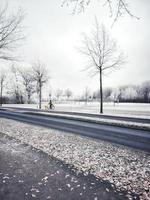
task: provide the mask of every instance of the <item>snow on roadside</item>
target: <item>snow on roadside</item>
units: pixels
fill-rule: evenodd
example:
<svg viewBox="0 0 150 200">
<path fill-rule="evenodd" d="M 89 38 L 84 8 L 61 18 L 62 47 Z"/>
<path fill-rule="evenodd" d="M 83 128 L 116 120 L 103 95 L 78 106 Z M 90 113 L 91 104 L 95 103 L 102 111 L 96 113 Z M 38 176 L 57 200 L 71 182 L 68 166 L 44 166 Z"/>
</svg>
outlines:
<svg viewBox="0 0 150 200">
<path fill-rule="evenodd" d="M 60 131 L 45 128 L 14 121 L 15 120 L 11 120 L 0 118 L 0 132 L 2 132 L 18 139 L 24 143 L 27 143 L 47 153 L 51 156 L 53 156 L 67 163 L 72 165 L 80 171 L 82 171 L 86 174 L 91 173 L 98 177 L 109 181 L 117 186 L 118 190 L 123 189 L 140 194 L 145 194 L 141 199 L 147 199 L 143 197 L 149 195 L 150 195 L 150 154 L 143 151 L 139 151 L 119 145 L 113 144 L 106 142 L 98 140 L 91 139 L 77 135 Z"/>
<path fill-rule="evenodd" d="M 117 103 L 116 102 L 115 107 L 113 102 L 109 102 L 105 103 L 104 101 L 104 113 L 110 115 L 116 115 L 130 117 L 137 117 L 150 119 L 150 103 L 145 104 L 143 103 Z M 99 102 L 88 102 L 86 105 L 85 102 L 58 102 L 54 102 L 56 111 L 66 111 L 79 112 L 88 113 L 99 114 Z M 28 108 L 33 108 L 37 109 L 39 105 L 35 104 L 4 104 L 3 106 L 9 107 Z M 42 108 L 45 109 L 45 105 L 48 105 L 48 101 L 46 104 L 46 102 L 42 104 Z"/>
<path fill-rule="evenodd" d="M 150 130 L 150 124 L 148 123 L 135 122 L 129 121 L 118 120 L 117 118 L 117 120 L 113 119 L 107 119 L 102 117 L 104 116 L 100 117 L 95 117 L 83 116 L 67 114 L 48 113 L 42 112 L 26 112 L 29 113 L 33 113 L 37 115 L 37 116 L 41 114 L 41 115 L 46 116 L 62 117 L 62 118 L 79 120 L 87 122 L 93 122 L 101 124 L 117 125 L 117 126 L 133 128 L 143 129 Z"/>
</svg>

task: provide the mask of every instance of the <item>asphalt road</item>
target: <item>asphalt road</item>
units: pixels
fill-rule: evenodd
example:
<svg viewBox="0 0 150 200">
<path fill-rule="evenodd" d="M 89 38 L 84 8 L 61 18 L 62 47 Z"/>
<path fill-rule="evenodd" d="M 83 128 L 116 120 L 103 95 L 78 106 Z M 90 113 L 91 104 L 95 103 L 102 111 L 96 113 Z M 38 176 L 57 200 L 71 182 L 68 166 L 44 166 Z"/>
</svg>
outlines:
<svg viewBox="0 0 150 200">
<path fill-rule="evenodd" d="M 95 118 L 106 119 L 117 120 L 121 120 L 129 122 L 137 122 L 146 123 L 150 123 L 150 118 L 142 118 L 122 116 L 113 115 L 97 114 L 86 113 L 76 112 L 57 111 L 53 110 L 43 110 L 30 108 L 8 107 L 4 107 L 0 109 L 4 110 L 5 109 L 17 111 L 32 112 L 41 112 L 41 111 L 46 113 L 53 114 L 53 113 L 56 114 L 60 114 L 74 116 L 82 116 Z"/>
<path fill-rule="evenodd" d="M 149 131 L 139 130 L 114 126 L 98 124 L 94 123 L 90 123 L 77 120 L 72 120 L 60 118 L 51 117 L 27 114 L 5 110 L 0 110 L 0 117 L 3 117 L 29 123 L 50 128 L 54 128 L 59 130 L 71 132 L 73 133 L 104 140 L 124 145 L 143 150 L 150 151 L 150 133 Z"/>
<path fill-rule="evenodd" d="M 4 134 L 0 133 L 0 200 L 31 200 L 29 199 L 45 200 L 49 199 L 56 200 L 118 200 L 125 200 L 129 198 L 127 196 L 128 192 L 126 191 L 118 191 L 115 186 L 107 181 L 103 181 L 102 179 L 99 179 L 92 175 L 85 175 L 81 173 L 77 173 L 77 171 L 70 166 L 65 164 L 61 161 L 49 156 L 41 151 L 38 150 L 28 145 L 22 144 L 18 141 Z M 140 199 L 137 195 L 131 192 L 130 198 L 135 199 Z"/>
</svg>

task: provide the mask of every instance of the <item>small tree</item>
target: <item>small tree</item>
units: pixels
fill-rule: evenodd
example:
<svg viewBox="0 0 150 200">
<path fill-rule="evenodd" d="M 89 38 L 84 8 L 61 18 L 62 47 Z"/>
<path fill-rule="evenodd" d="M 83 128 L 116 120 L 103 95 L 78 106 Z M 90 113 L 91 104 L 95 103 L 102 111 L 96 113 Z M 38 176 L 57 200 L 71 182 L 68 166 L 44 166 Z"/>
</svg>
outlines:
<svg viewBox="0 0 150 200">
<path fill-rule="evenodd" d="M 114 103 L 114 105 L 115 107 L 115 103 L 118 102 L 119 102 L 120 98 L 122 95 L 122 90 L 119 88 L 114 88 L 111 94 L 111 98 Z"/>
<path fill-rule="evenodd" d="M 6 72 L 2 69 L 1 68 L 0 75 L 0 106 L 2 106 L 3 102 L 3 93 L 4 85 L 6 78 Z"/>
<path fill-rule="evenodd" d="M 104 98 L 104 101 L 108 101 L 106 102 L 110 101 L 110 99 L 112 92 L 112 88 L 105 88 L 104 91 L 104 96 L 103 94 Z"/>
<path fill-rule="evenodd" d="M 65 92 L 65 96 L 69 99 L 72 95 L 72 91 L 70 89 L 66 89 Z"/>
<path fill-rule="evenodd" d="M 150 100 L 150 81 L 147 81 L 143 83 L 141 88 L 142 92 L 142 96 L 145 103 L 148 103 Z"/>
<path fill-rule="evenodd" d="M 57 88 L 56 93 L 57 100 L 59 100 L 63 93 L 63 90 L 62 89 L 58 89 Z"/>
<path fill-rule="evenodd" d="M 42 89 L 44 84 L 48 81 L 49 77 L 48 76 L 48 72 L 45 65 L 38 60 L 37 62 L 33 64 L 32 69 L 33 78 L 36 82 L 37 86 L 37 93 L 39 97 L 39 108 L 41 109 L 42 93 Z"/>
<path fill-rule="evenodd" d="M 83 97 L 84 98 L 86 105 L 88 101 L 90 96 L 90 90 L 87 86 L 84 91 L 83 96 Z"/>
<path fill-rule="evenodd" d="M 18 47 L 19 42 L 24 39 L 22 23 L 24 18 L 23 12 L 20 10 L 14 15 L 9 15 L 7 14 L 8 12 L 7 6 L 4 6 L 6 7 L 0 9 L 0 59 L 8 60 L 12 60 L 15 58 L 10 54 L 14 49 L 14 48 Z"/>
<path fill-rule="evenodd" d="M 98 73 L 99 75 L 99 83 L 100 89 L 99 87 L 100 97 L 100 113 L 103 113 L 103 93 L 102 76 L 105 71 L 117 69 L 118 67 L 124 63 L 124 57 L 123 53 L 118 51 L 116 43 L 116 41 L 110 38 L 109 34 L 107 33 L 105 28 L 104 25 L 99 25 L 96 19 L 95 21 L 95 26 L 91 36 L 89 38 L 85 33 L 84 36 L 83 45 L 84 45 L 80 50 L 81 53 L 85 55 L 88 59 L 89 64 L 86 70 L 91 70 L 90 74 L 94 75 Z"/>
</svg>

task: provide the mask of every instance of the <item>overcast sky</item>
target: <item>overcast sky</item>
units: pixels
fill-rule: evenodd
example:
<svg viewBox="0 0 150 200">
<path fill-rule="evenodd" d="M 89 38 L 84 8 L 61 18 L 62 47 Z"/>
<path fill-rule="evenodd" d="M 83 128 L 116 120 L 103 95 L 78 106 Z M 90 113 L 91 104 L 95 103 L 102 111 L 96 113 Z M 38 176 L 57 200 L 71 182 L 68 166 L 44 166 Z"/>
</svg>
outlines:
<svg viewBox="0 0 150 200">
<path fill-rule="evenodd" d="M 81 94 L 85 87 L 87 86 L 92 90 L 96 90 L 99 84 L 98 77 L 89 77 L 87 72 L 81 70 L 85 67 L 85 57 L 78 52 L 75 48 L 82 45 L 82 32 L 89 33 L 94 23 L 94 16 L 97 16 L 99 22 L 105 24 L 114 38 L 117 40 L 118 44 L 128 57 L 128 63 L 120 70 L 115 72 L 104 78 L 104 86 L 113 87 L 126 84 L 137 84 L 150 79 L 150 27 L 149 23 L 150 17 L 150 0 L 128 0 L 130 3 L 131 11 L 141 19 L 139 20 L 133 19 L 127 15 L 122 18 L 110 29 L 113 20 L 109 18 L 108 9 L 101 7 L 100 3 L 94 0 L 94 3 L 90 5 L 84 13 L 77 15 L 71 15 L 71 8 L 61 7 L 61 0 L 8 0 L 9 8 L 15 12 L 20 6 L 25 10 L 26 16 L 24 21 L 25 29 L 27 36 L 23 46 L 19 48 L 19 53 L 23 60 L 24 66 L 29 63 L 33 63 L 38 58 L 45 63 L 49 70 L 51 78 L 50 83 L 51 87 L 55 89 L 59 88 L 64 89 L 69 88 L 74 91 L 75 94 Z"/>
</svg>

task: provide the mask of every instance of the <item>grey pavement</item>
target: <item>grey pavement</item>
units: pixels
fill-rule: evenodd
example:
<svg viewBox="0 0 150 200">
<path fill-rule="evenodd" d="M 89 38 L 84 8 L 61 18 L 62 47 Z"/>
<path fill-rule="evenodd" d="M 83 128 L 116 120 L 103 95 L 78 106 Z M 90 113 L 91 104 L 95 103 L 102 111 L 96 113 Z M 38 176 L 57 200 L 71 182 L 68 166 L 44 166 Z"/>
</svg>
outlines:
<svg viewBox="0 0 150 200">
<path fill-rule="evenodd" d="M 118 191 L 114 185 L 106 181 L 99 179 L 92 175 L 86 175 L 79 173 L 71 166 L 65 164 L 61 161 L 49 156 L 41 151 L 30 146 L 25 144 L 22 144 L 18 141 L 0 132 L 0 200 L 20 200 L 24 199 L 26 200 L 35 199 L 44 200 L 48 199 L 59 200 L 97 200 L 121 200 L 128 199 L 127 195 L 128 191 Z M 140 199 L 136 194 L 130 194 L 133 199 Z"/>
</svg>

